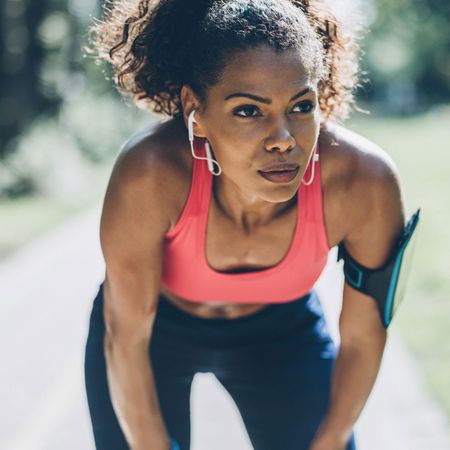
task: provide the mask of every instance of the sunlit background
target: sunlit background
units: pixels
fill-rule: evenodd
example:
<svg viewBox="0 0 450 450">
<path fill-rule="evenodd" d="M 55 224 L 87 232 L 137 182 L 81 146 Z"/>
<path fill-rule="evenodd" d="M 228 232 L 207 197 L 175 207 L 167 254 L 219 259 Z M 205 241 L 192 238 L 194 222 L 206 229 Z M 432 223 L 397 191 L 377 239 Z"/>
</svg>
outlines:
<svg viewBox="0 0 450 450">
<path fill-rule="evenodd" d="M 92 18 L 102 16 L 102 0 L 0 0 L 0 351 L 4 361 L 0 365 L 0 448 L 23 449 L 80 448 L 69 439 L 70 433 L 90 433 L 84 416 L 82 430 L 75 429 L 79 412 L 64 410 L 67 435 L 44 441 L 35 422 L 39 405 L 48 394 L 48 385 L 54 386 L 72 366 L 64 364 L 64 371 L 56 364 L 53 373 L 45 372 L 52 358 L 41 348 L 31 346 L 44 332 L 60 343 L 56 355 L 64 355 L 64 326 L 59 333 L 52 328 L 64 315 L 65 290 L 60 290 L 60 309 L 52 309 L 52 303 L 45 303 L 44 293 L 30 288 L 43 280 L 49 249 L 38 245 L 42 237 L 60 246 L 74 245 L 85 211 L 99 211 L 112 165 L 121 145 L 131 135 L 158 118 L 133 106 L 130 100 L 120 97 L 113 86 L 109 67 L 96 65 L 92 57 L 86 57 L 82 50 Z M 422 208 L 421 228 L 406 298 L 393 324 L 415 365 L 430 400 L 448 431 L 450 415 L 450 232 L 450 207 L 450 2 L 446 0 L 335 0 L 336 11 L 351 25 L 361 26 L 362 66 L 362 85 L 358 90 L 358 106 L 367 112 L 354 113 L 346 126 L 372 140 L 386 150 L 396 162 L 402 177 L 408 216 L 418 207 Z M 95 293 L 90 286 L 81 300 L 84 310 L 76 327 L 84 337 L 90 297 Z M 57 394 L 47 401 L 47 420 L 61 400 Z M 29 288 L 26 298 L 15 293 L 21 282 Z M 44 286 L 63 278 L 56 270 Z M 60 267 L 78 268 L 62 258 Z M 20 279 L 26 265 L 32 277 Z M 65 288 L 69 293 L 77 289 L 69 280 Z M 33 385 L 43 372 L 47 380 Z M 445 448 L 424 444 L 423 450 Z M 386 447 L 379 450 L 398 450 L 402 447 Z M 24 261 L 17 256 L 26 254 L 30 259 Z M 26 439 L 25 431 L 35 437 Z"/>
</svg>

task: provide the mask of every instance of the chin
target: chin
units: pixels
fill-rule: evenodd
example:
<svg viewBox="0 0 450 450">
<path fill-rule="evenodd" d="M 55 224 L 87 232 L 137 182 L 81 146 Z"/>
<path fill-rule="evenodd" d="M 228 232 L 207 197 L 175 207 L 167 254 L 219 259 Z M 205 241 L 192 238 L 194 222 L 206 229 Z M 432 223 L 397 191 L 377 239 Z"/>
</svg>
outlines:
<svg viewBox="0 0 450 450">
<path fill-rule="evenodd" d="M 287 185 L 274 185 L 271 190 L 265 189 L 261 196 L 265 200 L 269 202 L 276 203 L 282 203 L 287 202 L 293 198 L 296 194 L 299 187 L 299 183 L 293 184 L 294 183 Z"/>
</svg>

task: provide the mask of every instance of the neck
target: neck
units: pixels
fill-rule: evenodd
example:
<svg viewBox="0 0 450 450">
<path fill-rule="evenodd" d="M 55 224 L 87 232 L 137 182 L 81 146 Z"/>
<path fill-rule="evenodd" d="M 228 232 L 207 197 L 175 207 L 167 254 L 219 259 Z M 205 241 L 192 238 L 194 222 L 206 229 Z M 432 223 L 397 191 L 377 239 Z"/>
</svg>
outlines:
<svg viewBox="0 0 450 450">
<path fill-rule="evenodd" d="M 250 194 L 244 191 L 222 173 L 219 177 L 213 176 L 213 194 L 215 202 L 219 210 L 227 219 L 247 233 L 249 233 L 256 228 L 264 226 L 280 216 L 292 207 L 297 203 L 297 194 L 287 200 L 280 202 L 271 202 L 263 199 L 255 194 Z"/>
</svg>

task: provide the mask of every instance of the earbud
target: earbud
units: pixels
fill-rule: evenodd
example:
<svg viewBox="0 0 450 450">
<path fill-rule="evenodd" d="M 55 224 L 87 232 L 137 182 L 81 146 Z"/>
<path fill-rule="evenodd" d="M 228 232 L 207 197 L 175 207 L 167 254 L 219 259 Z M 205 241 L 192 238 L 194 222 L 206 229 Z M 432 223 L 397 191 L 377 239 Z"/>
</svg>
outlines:
<svg viewBox="0 0 450 450">
<path fill-rule="evenodd" d="M 217 176 L 221 174 L 221 168 L 217 161 L 213 159 L 209 143 L 206 140 L 205 145 L 206 157 L 200 157 L 195 155 L 194 148 L 194 138 L 193 123 L 197 123 L 195 119 L 195 110 L 192 110 L 188 117 L 188 136 L 190 143 L 191 148 L 191 152 L 194 158 L 198 159 L 202 159 L 207 161 L 208 169 L 212 174 Z M 214 170 L 214 163 L 219 168 L 217 174 Z"/>
<path fill-rule="evenodd" d="M 193 128 L 193 124 L 194 122 L 197 123 L 194 116 L 195 116 L 195 110 L 192 110 L 188 117 L 188 127 L 189 141 L 192 142 L 193 142 L 194 138 Z"/>
</svg>

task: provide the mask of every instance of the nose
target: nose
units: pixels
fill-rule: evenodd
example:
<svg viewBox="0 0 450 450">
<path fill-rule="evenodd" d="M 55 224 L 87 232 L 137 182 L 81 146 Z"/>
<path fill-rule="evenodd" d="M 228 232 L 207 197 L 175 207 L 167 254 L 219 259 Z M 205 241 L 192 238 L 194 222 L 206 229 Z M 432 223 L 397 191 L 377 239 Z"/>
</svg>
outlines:
<svg viewBox="0 0 450 450">
<path fill-rule="evenodd" d="M 286 121 L 281 119 L 274 123 L 269 136 L 265 140 L 265 148 L 269 151 L 274 152 L 272 151 L 284 152 L 290 150 L 296 146 L 296 142 L 287 125 Z"/>
</svg>

